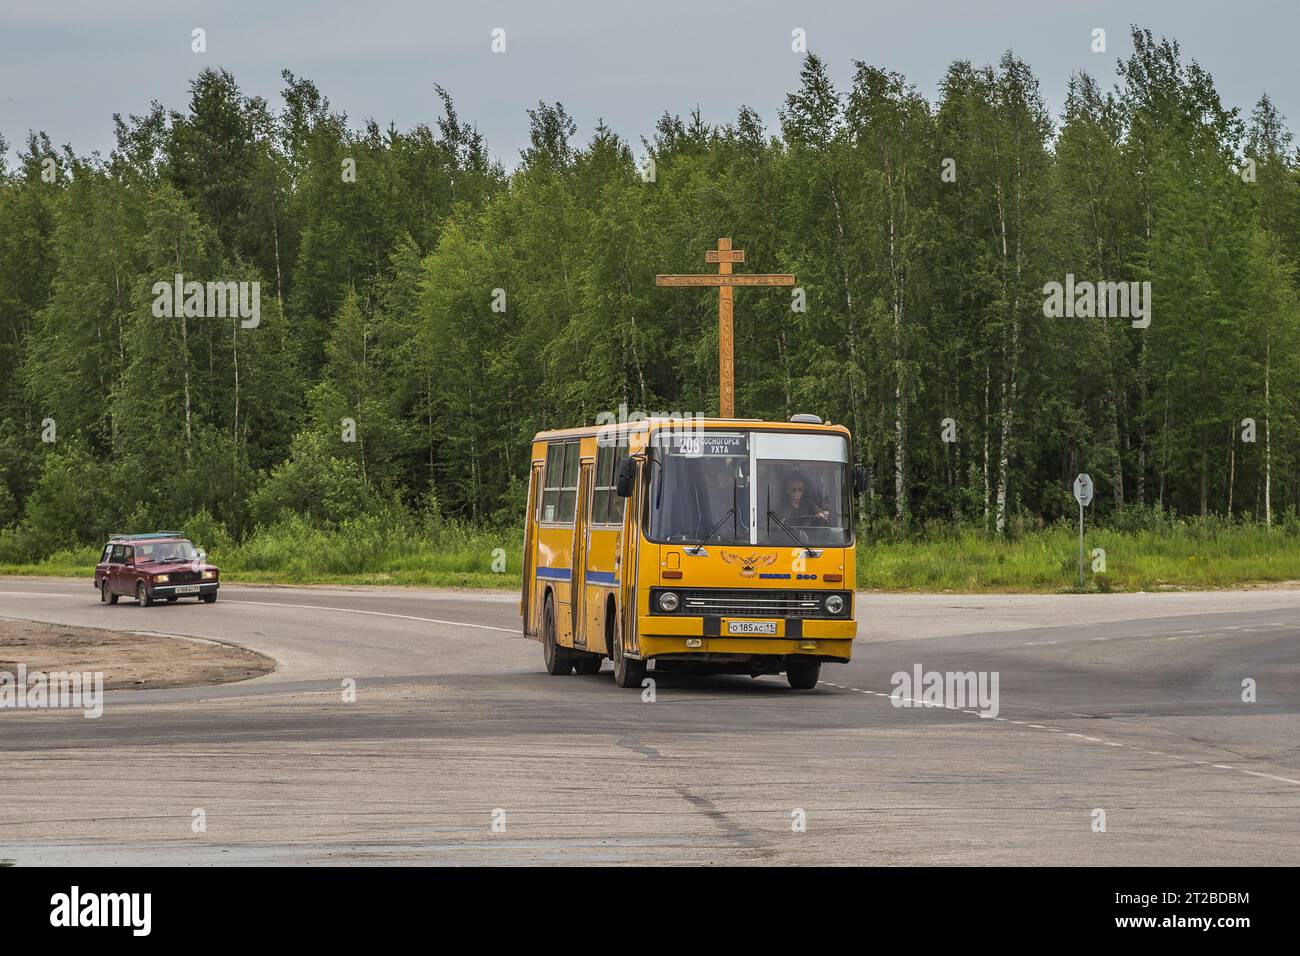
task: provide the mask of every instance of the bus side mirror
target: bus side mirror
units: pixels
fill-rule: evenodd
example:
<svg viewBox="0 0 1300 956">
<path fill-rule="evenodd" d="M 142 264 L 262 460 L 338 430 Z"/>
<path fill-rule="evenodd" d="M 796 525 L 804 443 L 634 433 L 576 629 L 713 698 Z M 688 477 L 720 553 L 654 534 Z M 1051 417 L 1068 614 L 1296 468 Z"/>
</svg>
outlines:
<svg viewBox="0 0 1300 956">
<path fill-rule="evenodd" d="M 630 458 L 625 458 L 619 464 L 615 481 L 615 490 L 618 497 L 627 498 L 631 496 L 636 474 L 636 466 L 634 460 Z"/>
<path fill-rule="evenodd" d="M 862 466 L 856 466 L 854 470 L 854 485 L 855 493 L 860 495 L 865 494 L 868 490 L 868 482 L 866 469 Z"/>
</svg>

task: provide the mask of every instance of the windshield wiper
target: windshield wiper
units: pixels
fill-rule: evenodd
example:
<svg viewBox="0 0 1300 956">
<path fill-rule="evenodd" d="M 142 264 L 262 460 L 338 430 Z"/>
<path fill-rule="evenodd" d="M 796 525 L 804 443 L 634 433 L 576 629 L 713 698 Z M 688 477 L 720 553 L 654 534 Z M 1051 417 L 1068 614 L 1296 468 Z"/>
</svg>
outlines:
<svg viewBox="0 0 1300 956">
<path fill-rule="evenodd" d="M 691 546 L 684 549 L 687 553 L 694 554 L 699 554 L 703 548 L 714 536 L 726 520 L 737 513 L 737 509 L 733 506 L 728 512 L 723 515 L 704 538 L 697 544 Z"/>
<path fill-rule="evenodd" d="M 785 522 L 777 513 L 769 509 L 767 513 L 769 519 L 775 519 L 780 527 L 786 531 L 792 538 L 802 545 L 807 556 L 815 557 L 821 554 L 813 548 L 805 535 Z"/>
<path fill-rule="evenodd" d="M 808 549 L 812 550 L 809 546 L 809 538 L 802 532 L 790 527 L 781 516 L 774 511 L 768 510 L 767 514 L 768 518 L 775 518 L 777 524 L 784 528 L 786 533 Z"/>
</svg>

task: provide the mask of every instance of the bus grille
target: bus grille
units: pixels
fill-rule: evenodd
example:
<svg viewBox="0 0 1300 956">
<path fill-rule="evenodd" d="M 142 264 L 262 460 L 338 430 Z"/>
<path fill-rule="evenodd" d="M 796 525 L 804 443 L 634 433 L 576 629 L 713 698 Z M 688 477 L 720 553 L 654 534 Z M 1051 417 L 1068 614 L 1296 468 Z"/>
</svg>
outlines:
<svg viewBox="0 0 1300 956">
<path fill-rule="evenodd" d="M 687 589 L 680 592 L 682 596 L 681 614 L 691 616 L 734 617 L 765 617 L 798 618 L 829 617 L 823 606 L 827 594 L 840 592 L 748 589 Z M 850 606 L 846 596 L 846 610 Z"/>
</svg>

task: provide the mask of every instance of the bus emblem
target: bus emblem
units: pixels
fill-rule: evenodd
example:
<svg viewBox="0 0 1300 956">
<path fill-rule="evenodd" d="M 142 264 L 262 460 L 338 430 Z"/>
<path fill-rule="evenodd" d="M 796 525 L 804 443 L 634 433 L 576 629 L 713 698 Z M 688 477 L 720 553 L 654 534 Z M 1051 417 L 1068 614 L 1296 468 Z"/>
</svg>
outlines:
<svg viewBox="0 0 1300 956">
<path fill-rule="evenodd" d="M 722 550 L 721 557 L 728 563 L 741 565 L 740 576 L 746 578 L 755 577 L 757 567 L 763 567 L 773 564 L 778 557 L 773 554 L 762 555 L 752 554 L 746 556 Z"/>
</svg>

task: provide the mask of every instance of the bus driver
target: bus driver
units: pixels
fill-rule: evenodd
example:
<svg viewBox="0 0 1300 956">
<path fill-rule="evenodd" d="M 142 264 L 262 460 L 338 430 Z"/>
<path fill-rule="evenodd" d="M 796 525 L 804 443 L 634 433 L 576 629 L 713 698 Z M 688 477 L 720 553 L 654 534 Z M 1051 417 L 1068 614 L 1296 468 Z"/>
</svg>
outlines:
<svg viewBox="0 0 1300 956">
<path fill-rule="evenodd" d="M 807 480 L 797 472 L 790 475 L 786 480 L 784 489 L 785 501 L 781 516 L 784 520 L 803 519 L 802 523 L 806 525 L 815 519 L 825 523 L 829 518 L 829 511 L 814 503 L 806 493 Z"/>
</svg>

